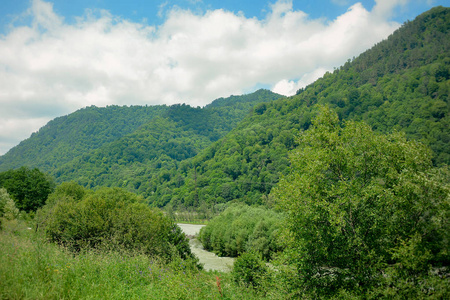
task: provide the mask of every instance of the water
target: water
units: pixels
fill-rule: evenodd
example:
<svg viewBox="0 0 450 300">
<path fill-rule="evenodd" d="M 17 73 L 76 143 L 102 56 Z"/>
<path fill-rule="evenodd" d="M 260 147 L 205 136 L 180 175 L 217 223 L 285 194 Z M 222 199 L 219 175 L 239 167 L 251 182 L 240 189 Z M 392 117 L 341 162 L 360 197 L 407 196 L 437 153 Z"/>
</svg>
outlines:
<svg viewBox="0 0 450 300">
<path fill-rule="evenodd" d="M 211 252 L 204 250 L 202 245 L 200 241 L 196 238 L 201 228 L 206 225 L 200 225 L 184 224 L 180 223 L 176 225 L 178 225 L 187 236 L 191 237 L 189 242 L 191 250 L 199 259 L 200 263 L 204 265 L 204 270 L 216 270 L 224 272 L 230 272 L 232 268 L 234 262 L 234 258 L 228 257 L 219 257 L 215 254 Z"/>
</svg>

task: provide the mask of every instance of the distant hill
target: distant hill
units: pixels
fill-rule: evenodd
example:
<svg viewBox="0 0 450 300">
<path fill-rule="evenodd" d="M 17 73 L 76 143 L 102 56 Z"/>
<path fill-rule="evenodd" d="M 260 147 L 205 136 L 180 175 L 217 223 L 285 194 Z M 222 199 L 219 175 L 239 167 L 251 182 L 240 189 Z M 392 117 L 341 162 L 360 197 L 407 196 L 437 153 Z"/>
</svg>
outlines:
<svg viewBox="0 0 450 300">
<path fill-rule="evenodd" d="M 413 21 L 405 24 L 388 38 L 361 55 L 303 89 L 299 90 L 296 96 L 256 105 L 251 114 L 226 136 L 183 164 L 178 170 L 173 170 L 172 179 L 161 183 L 153 193 L 146 195 L 154 205 L 162 206 L 168 203 L 183 207 L 209 205 L 236 200 L 252 203 L 269 203 L 268 193 L 278 181 L 280 175 L 285 174 L 289 167 L 288 152 L 295 147 L 295 137 L 309 127 L 311 118 L 315 113 L 315 104 L 328 105 L 338 112 L 341 119 L 364 120 L 379 132 L 404 131 L 408 138 L 420 140 L 431 147 L 435 154 L 434 161 L 435 165 L 450 164 L 449 104 L 450 74 L 450 9 L 437 7 L 419 16 Z"/>
<path fill-rule="evenodd" d="M 23 141 L 0 158 L 0 171 L 23 166 L 36 167 L 53 175 L 58 182 L 74 180 L 91 187 L 101 185 L 116 186 L 129 185 L 133 191 L 140 183 L 129 183 L 137 180 L 147 181 L 148 177 L 142 178 L 136 174 L 144 174 L 150 176 L 146 170 L 150 168 L 150 173 L 154 173 L 153 165 L 159 166 L 160 161 L 173 163 L 195 156 L 198 152 L 223 136 L 231 130 L 249 113 L 253 105 L 265 101 L 271 101 L 284 96 L 265 90 L 259 90 L 251 94 L 218 99 L 204 108 L 194 108 L 184 104 L 168 106 L 135 106 L 127 107 L 111 106 L 100 108 L 93 106 L 81 109 L 71 114 L 54 119 L 29 138 Z"/>
<path fill-rule="evenodd" d="M 363 120 L 379 132 L 403 131 L 409 139 L 416 139 L 430 146 L 434 153 L 434 165 L 450 164 L 449 100 L 450 80 L 450 8 L 436 7 L 405 24 L 385 40 L 298 92 L 295 96 L 286 98 L 266 90 L 260 90 L 252 94 L 218 99 L 203 108 L 195 108 L 184 104 L 171 106 L 86 108 L 64 117 L 55 119 L 0 158 L 0 171 L 21 166 L 37 167 L 54 175 L 58 182 L 74 180 L 88 187 L 107 186 L 119 186 L 143 195 L 152 205 L 163 206 L 170 204 L 176 207 L 210 207 L 231 201 L 271 204 L 270 191 L 289 167 L 288 152 L 296 147 L 296 137 L 309 127 L 317 104 L 328 105 L 336 111 L 341 119 Z"/>
<path fill-rule="evenodd" d="M 70 161 L 76 157 L 89 151 L 100 147 L 136 130 L 140 126 L 149 121 L 154 117 L 163 114 L 168 110 L 168 106 L 150 106 L 146 107 L 138 106 L 124 107 L 116 106 L 110 106 L 102 108 L 90 106 L 65 116 L 59 117 L 49 122 L 37 132 L 33 133 L 30 137 L 11 149 L 4 155 L 0 157 L 0 171 L 23 166 L 36 167 L 46 172 L 50 172 L 59 166 Z"/>
</svg>

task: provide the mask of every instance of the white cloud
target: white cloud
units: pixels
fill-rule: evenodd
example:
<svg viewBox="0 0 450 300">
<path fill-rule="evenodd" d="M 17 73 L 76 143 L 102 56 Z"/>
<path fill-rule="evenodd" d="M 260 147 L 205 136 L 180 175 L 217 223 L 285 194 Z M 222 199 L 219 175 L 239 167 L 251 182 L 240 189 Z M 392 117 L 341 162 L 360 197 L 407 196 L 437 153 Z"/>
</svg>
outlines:
<svg viewBox="0 0 450 300">
<path fill-rule="evenodd" d="M 293 95 L 301 88 L 305 88 L 308 84 L 312 83 L 324 75 L 328 70 L 324 68 L 319 67 L 310 73 L 306 73 L 297 81 L 284 79 L 278 82 L 273 86 L 272 91 L 284 95 Z"/>
<path fill-rule="evenodd" d="M 279 1 L 273 4 L 265 19 L 248 18 L 225 10 L 214 10 L 200 14 L 178 8 L 169 9 L 162 4 L 160 12 L 166 18 L 164 23 L 157 28 L 120 19 L 105 11 L 89 12 L 78 18 L 75 24 L 68 24 L 53 11 L 52 4 L 41 0 L 33 0 L 29 12 L 33 20 L 32 25 L 13 28 L 10 33 L 0 38 L 0 104 L 1 154 L 44 124 L 42 120 L 49 120 L 88 105 L 103 106 L 109 104 L 168 104 L 184 102 L 194 105 L 204 105 L 219 97 L 242 93 L 258 85 L 272 86 L 275 91 L 285 94 L 293 94 L 299 88 L 318 78 L 326 71 L 342 65 L 347 59 L 357 55 L 389 35 L 400 25 L 381 18 L 381 12 L 387 13 L 397 5 L 403 4 L 403 0 L 379 1 L 371 13 L 360 4 L 355 4 L 344 14 L 332 21 L 311 19 L 305 12 L 293 10 L 291 1 Z"/>
<path fill-rule="evenodd" d="M 377 17 L 385 19 L 390 17 L 396 7 L 401 6 L 399 7 L 404 7 L 411 0 L 375 0 L 375 5 L 373 9 L 373 15 Z"/>
</svg>

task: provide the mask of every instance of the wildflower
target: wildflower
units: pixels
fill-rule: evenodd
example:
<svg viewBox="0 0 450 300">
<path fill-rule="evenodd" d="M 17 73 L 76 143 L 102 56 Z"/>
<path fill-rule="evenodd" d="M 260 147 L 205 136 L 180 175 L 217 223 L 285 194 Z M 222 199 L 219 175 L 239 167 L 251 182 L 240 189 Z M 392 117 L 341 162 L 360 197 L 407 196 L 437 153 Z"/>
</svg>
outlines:
<svg viewBox="0 0 450 300">
<path fill-rule="evenodd" d="M 222 298 L 223 296 L 222 291 L 220 283 L 220 277 L 218 276 L 216 276 L 216 282 L 218 289 L 219 293 L 221 296 Z"/>
</svg>

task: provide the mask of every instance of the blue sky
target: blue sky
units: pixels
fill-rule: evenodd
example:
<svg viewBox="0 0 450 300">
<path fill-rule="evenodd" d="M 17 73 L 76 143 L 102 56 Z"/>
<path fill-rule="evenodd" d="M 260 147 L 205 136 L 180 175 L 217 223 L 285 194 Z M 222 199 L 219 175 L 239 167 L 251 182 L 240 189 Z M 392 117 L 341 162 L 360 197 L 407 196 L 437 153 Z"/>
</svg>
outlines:
<svg viewBox="0 0 450 300">
<path fill-rule="evenodd" d="M 149 105 L 183 103 L 201 107 L 217 98 L 253 92 L 261 86 L 285 95 L 292 95 L 296 91 L 386 38 L 406 21 L 437 5 L 446 5 L 448 0 L 387 0 L 365 1 L 337 0 L 282 0 L 260 1 L 224 0 L 220 1 L 192 0 L 133 1 L 81 0 L 0 0 L 0 156 L 54 118 L 87 106 L 126 105 Z"/>
<path fill-rule="evenodd" d="M 236 13 L 241 12 L 248 18 L 264 18 L 265 14 L 270 10 L 269 4 L 276 1 L 260 1 L 224 0 L 220 1 L 194 0 L 92 0 L 55 0 L 52 1 L 55 12 L 65 17 L 67 22 L 73 22 L 76 17 L 84 14 L 86 9 L 98 10 L 103 9 L 107 10 L 112 14 L 136 22 L 146 23 L 152 25 L 156 25 L 161 24 L 164 20 L 164 11 L 177 6 L 183 9 L 190 9 L 195 12 L 201 13 L 209 10 L 222 9 Z M 349 0 L 297 0 L 292 2 L 294 10 L 301 10 L 305 12 L 312 18 L 326 18 L 331 20 L 342 14 L 353 4 L 360 1 L 366 9 L 371 10 L 375 4 L 374 0 L 353 1 Z M 410 2 L 406 5 L 397 7 L 394 11 L 391 19 L 402 24 L 406 20 L 415 18 L 416 16 L 434 6 L 441 5 L 443 6 L 448 5 L 448 1 L 441 0 L 425 1 L 416 0 Z M 31 0 L 2 0 L 0 6 L 0 25 L 3 33 L 9 26 L 14 19 L 28 9 Z"/>
</svg>

